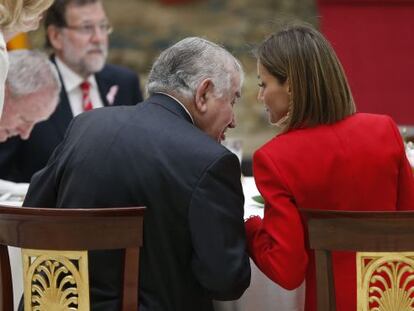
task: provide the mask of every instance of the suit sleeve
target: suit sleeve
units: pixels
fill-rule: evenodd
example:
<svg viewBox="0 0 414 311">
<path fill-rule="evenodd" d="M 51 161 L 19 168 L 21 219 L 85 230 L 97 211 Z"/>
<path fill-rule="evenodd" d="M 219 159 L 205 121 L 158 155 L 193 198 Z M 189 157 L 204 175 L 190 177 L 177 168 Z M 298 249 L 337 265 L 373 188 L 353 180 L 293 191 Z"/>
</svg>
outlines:
<svg viewBox="0 0 414 311">
<path fill-rule="evenodd" d="M 202 286 L 207 290 L 212 298 L 218 300 L 233 300 L 239 298 L 250 284 L 250 263 L 246 248 L 243 218 L 243 209 L 244 199 L 242 191 L 240 177 L 240 168 L 237 157 L 232 154 L 227 153 L 210 166 L 203 175 L 192 196 L 189 211 L 189 223 L 193 247 L 192 268 L 193 272 Z"/>
<path fill-rule="evenodd" d="M 57 182 L 57 175 L 59 171 L 59 162 L 68 136 L 73 124 L 77 121 L 75 117 L 71 122 L 67 130 L 64 140 L 56 147 L 48 161 L 46 166 L 32 176 L 29 188 L 23 204 L 24 207 L 32 207 L 55 208 L 57 204 L 57 192 L 59 184 Z"/>
<path fill-rule="evenodd" d="M 308 262 L 308 258 L 305 246 L 304 230 L 299 213 L 294 200 L 283 179 L 279 170 L 273 162 L 271 156 L 260 150 L 255 153 L 253 161 L 254 175 L 256 184 L 265 201 L 265 208 L 263 221 L 260 217 L 254 217 L 247 220 L 245 224 L 248 244 L 249 254 L 262 272 L 279 285 L 287 289 L 293 289 L 299 286 L 304 280 Z"/>
<path fill-rule="evenodd" d="M 30 185 L 27 194 L 23 203 L 23 207 L 37 207 L 52 208 L 56 207 L 57 194 L 57 190 L 55 174 L 56 165 L 54 160 L 61 146 L 60 144 L 52 155 L 47 166 L 33 175 L 31 179 Z"/>
<path fill-rule="evenodd" d="M 399 165 L 398 180 L 398 191 L 397 210 L 414 210 L 414 184 L 413 171 L 409 162 L 406 156 L 404 145 L 400 134 L 396 125 L 390 117 L 389 120 L 397 141 L 401 156 Z"/>
</svg>

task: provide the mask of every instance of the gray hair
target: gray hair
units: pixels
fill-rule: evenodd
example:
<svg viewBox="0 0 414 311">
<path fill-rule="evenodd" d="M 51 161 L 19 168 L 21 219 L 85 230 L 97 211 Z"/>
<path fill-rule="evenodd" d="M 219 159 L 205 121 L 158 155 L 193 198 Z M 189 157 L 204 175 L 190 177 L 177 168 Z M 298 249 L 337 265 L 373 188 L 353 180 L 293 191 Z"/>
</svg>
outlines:
<svg viewBox="0 0 414 311">
<path fill-rule="evenodd" d="M 199 84 L 205 79 L 210 78 L 215 86 L 215 94 L 220 97 L 231 88 L 231 80 L 235 72 L 240 74 L 241 85 L 243 82 L 244 74 L 241 66 L 237 59 L 229 52 L 222 47 L 216 44 L 204 39 L 196 37 L 190 37 L 182 40 L 162 52 L 153 65 L 149 75 L 146 87 L 147 93 L 151 95 L 157 92 L 174 93 L 178 94 L 188 99 L 193 98 Z"/>
<path fill-rule="evenodd" d="M 34 93 L 41 89 L 49 87 L 55 91 L 57 96 L 61 89 L 61 85 L 58 73 L 54 65 L 51 63 L 46 54 L 38 51 L 26 50 L 9 51 L 9 61 L 10 65 L 6 81 L 7 86 L 12 96 L 17 97 Z"/>
</svg>

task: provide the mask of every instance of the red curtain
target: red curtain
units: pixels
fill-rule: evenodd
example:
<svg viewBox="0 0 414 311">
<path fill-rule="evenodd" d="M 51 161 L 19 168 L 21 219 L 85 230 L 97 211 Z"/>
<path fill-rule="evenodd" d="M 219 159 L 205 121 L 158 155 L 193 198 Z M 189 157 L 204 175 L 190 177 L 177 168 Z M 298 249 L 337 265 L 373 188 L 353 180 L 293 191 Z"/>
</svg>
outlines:
<svg viewBox="0 0 414 311">
<path fill-rule="evenodd" d="M 359 111 L 379 113 L 391 115 L 400 124 L 414 124 L 414 0 L 319 0 L 318 5 L 321 18 L 321 30 L 332 44 L 344 67 Z"/>
</svg>

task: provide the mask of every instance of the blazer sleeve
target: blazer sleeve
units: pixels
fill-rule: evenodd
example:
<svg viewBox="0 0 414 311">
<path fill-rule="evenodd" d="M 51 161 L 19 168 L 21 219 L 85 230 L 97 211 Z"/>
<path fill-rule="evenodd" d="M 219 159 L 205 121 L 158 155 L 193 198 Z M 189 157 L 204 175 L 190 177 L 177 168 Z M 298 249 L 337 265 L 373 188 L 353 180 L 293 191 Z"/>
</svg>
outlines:
<svg viewBox="0 0 414 311">
<path fill-rule="evenodd" d="M 248 244 L 249 254 L 262 272 L 279 285 L 287 289 L 293 289 L 299 286 L 304 280 L 308 262 L 308 258 L 305 246 L 304 229 L 294 199 L 289 190 L 280 172 L 272 160 L 271 156 L 261 149 L 255 153 L 253 160 L 253 170 L 256 184 L 265 201 L 265 208 L 263 221 L 260 217 L 254 217 L 247 220 L 245 224 Z"/>
<path fill-rule="evenodd" d="M 409 162 L 406 156 L 405 149 L 401 136 L 396 125 L 393 120 L 389 117 L 389 121 L 397 141 L 401 156 L 400 159 L 398 177 L 398 183 L 397 187 L 398 191 L 397 210 L 414 210 L 414 184 L 413 171 Z"/>
<path fill-rule="evenodd" d="M 56 170 L 56 157 L 59 153 L 59 150 L 62 146 L 62 144 L 56 148 L 49 161 L 46 167 L 36 173 L 32 176 L 29 188 L 23 204 L 24 207 L 35 207 L 54 208 L 56 207 L 57 197 Z"/>
<path fill-rule="evenodd" d="M 192 195 L 189 211 L 189 225 L 191 233 L 193 252 L 191 267 L 200 284 L 207 290 L 212 298 L 218 300 L 233 300 L 239 298 L 250 284 L 250 263 L 246 248 L 243 218 L 243 208 L 244 200 L 240 178 L 240 168 L 237 157 L 230 153 L 226 153 L 209 167 L 203 175 Z"/>
<path fill-rule="evenodd" d="M 57 176 L 61 170 L 59 167 L 59 161 L 65 148 L 67 139 L 71 130 L 73 124 L 76 122 L 77 118 L 75 118 L 70 123 L 63 141 L 56 147 L 48 161 L 46 166 L 32 176 L 28 191 L 23 204 L 24 207 L 32 207 L 55 208 L 57 205 L 57 194 L 59 185 L 58 182 L 59 178 Z"/>
</svg>

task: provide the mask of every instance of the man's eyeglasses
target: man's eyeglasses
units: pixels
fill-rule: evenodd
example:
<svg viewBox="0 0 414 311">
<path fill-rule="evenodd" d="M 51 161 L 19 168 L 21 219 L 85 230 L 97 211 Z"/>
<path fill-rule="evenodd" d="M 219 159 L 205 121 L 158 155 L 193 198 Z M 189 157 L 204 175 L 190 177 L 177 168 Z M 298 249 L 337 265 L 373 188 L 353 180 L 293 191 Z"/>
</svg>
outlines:
<svg viewBox="0 0 414 311">
<path fill-rule="evenodd" d="M 101 33 L 106 34 L 111 34 L 113 30 L 113 26 L 108 23 L 101 23 L 103 24 L 98 24 L 96 25 L 92 24 L 88 24 L 76 26 L 71 26 L 67 25 L 63 27 L 68 29 L 73 30 L 83 35 L 91 36 L 95 34 L 96 34 L 96 28 L 98 28 Z"/>
</svg>

